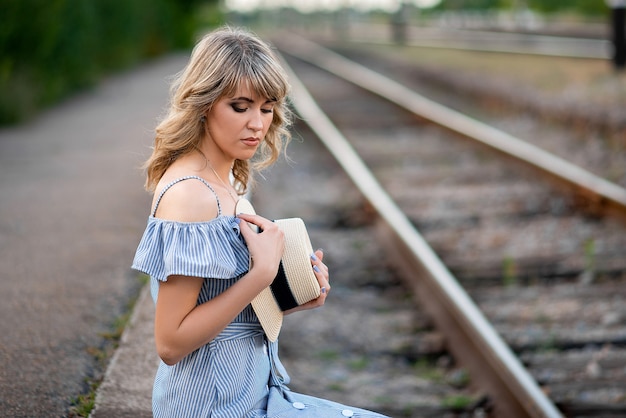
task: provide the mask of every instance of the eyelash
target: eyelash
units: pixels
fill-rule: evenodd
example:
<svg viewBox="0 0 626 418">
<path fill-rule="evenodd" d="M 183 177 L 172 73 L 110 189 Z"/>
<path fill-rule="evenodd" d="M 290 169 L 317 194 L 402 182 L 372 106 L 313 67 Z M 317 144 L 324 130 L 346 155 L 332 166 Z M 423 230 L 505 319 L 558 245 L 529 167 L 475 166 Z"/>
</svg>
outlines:
<svg viewBox="0 0 626 418">
<path fill-rule="evenodd" d="M 247 108 L 241 108 L 236 105 L 231 105 L 231 106 L 235 112 L 239 113 L 243 113 L 249 109 Z M 269 114 L 273 113 L 273 109 L 261 109 L 262 112 L 268 114 Z"/>
</svg>

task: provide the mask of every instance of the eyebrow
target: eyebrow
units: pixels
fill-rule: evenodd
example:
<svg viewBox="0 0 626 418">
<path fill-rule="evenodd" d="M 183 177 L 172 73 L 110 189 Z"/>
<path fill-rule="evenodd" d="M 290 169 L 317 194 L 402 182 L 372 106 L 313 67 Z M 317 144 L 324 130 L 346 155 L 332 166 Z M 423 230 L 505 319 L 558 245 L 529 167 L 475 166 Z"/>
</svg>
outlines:
<svg viewBox="0 0 626 418">
<path fill-rule="evenodd" d="M 254 100 L 248 97 L 242 96 L 241 97 L 237 97 L 232 99 L 232 100 L 237 101 L 245 101 L 249 103 L 254 103 Z M 277 101 L 268 99 L 269 100 L 265 101 L 265 104 L 269 103 L 273 103 Z"/>
</svg>

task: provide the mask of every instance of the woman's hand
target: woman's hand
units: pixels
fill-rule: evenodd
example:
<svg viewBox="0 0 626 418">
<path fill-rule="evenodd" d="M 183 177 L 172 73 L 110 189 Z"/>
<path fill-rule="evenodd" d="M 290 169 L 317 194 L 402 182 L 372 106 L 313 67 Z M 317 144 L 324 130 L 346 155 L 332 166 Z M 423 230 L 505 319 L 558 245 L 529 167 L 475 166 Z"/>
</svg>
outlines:
<svg viewBox="0 0 626 418">
<path fill-rule="evenodd" d="M 318 248 L 311 257 L 312 268 L 320 286 L 321 292 L 319 297 L 311 301 L 297 307 L 284 312 L 285 315 L 300 311 L 317 308 L 323 306 L 331 288 L 329 281 L 329 271 L 327 266 L 322 262 L 324 255 L 322 250 Z"/>
<path fill-rule="evenodd" d="M 250 254 L 252 261 L 251 271 L 259 272 L 263 280 L 262 286 L 259 291 L 270 285 L 276 276 L 281 258 L 284 251 L 284 234 L 275 223 L 258 215 L 240 214 L 236 216 L 241 220 L 240 225 L 241 234 L 244 238 Z M 261 232 L 258 233 L 252 230 L 252 226 L 247 223 L 257 226 Z"/>
</svg>

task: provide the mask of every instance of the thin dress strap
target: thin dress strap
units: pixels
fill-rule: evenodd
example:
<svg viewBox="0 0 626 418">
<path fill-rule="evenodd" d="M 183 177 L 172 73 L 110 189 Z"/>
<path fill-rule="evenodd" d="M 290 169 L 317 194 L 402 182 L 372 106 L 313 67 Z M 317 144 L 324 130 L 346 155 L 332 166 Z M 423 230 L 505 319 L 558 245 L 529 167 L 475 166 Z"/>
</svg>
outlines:
<svg viewBox="0 0 626 418">
<path fill-rule="evenodd" d="M 193 176 L 187 176 L 180 178 L 174 180 L 165 186 L 161 192 L 156 202 L 152 211 L 151 216 L 154 217 L 158 208 L 158 206 L 163 196 L 167 190 L 176 184 L 182 181 L 191 179 L 195 179 L 199 180 L 203 183 L 212 191 L 215 196 L 217 203 L 218 208 L 218 212 L 217 216 L 220 216 L 222 212 L 221 209 L 221 204 L 218 195 L 209 183 L 201 177 L 191 175 Z"/>
</svg>

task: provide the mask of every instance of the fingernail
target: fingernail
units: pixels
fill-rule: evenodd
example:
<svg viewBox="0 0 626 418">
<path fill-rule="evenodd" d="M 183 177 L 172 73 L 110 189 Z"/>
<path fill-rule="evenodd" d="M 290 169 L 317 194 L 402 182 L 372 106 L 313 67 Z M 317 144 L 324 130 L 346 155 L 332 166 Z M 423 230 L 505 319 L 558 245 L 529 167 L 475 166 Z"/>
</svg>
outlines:
<svg viewBox="0 0 626 418">
<path fill-rule="evenodd" d="M 240 218 L 235 218 L 235 223 L 240 224 L 241 220 Z"/>
<path fill-rule="evenodd" d="M 318 259 L 316 255 L 315 254 L 314 252 L 312 255 L 311 253 L 311 258 L 313 261 L 317 261 Z"/>
<path fill-rule="evenodd" d="M 326 288 L 324 287 L 321 288 L 321 293 L 325 294 L 326 292 Z"/>
<path fill-rule="evenodd" d="M 321 272 L 317 265 L 314 265 L 313 268 L 314 271 L 318 273 L 320 273 Z"/>
</svg>

